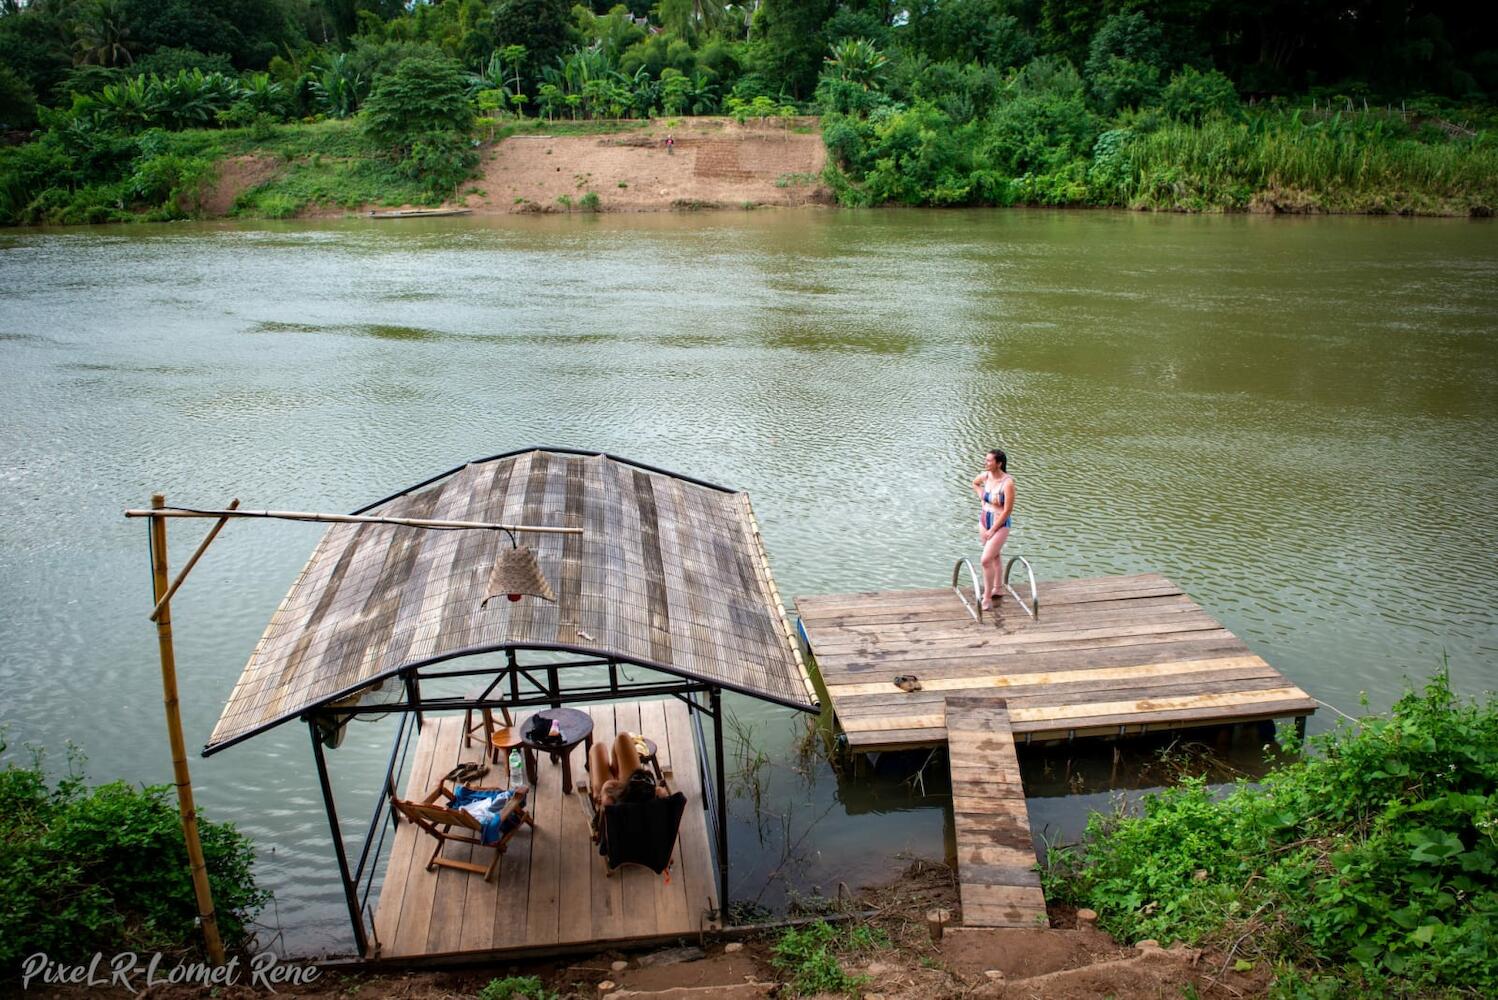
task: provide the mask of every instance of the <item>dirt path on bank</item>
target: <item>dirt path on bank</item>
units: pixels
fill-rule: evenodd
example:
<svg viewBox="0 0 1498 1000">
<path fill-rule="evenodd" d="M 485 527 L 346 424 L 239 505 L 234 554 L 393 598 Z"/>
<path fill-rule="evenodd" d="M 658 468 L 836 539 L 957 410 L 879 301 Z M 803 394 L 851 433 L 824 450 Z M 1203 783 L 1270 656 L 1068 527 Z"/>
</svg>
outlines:
<svg viewBox="0 0 1498 1000">
<path fill-rule="evenodd" d="M 826 156 L 819 131 L 803 122 L 760 126 L 715 118 L 656 120 L 644 129 L 608 135 L 567 135 L 527 134 L 510 137 L 484 152 L 481 178 L 464 185 L 482 190 L 457 202 L 483 215 L 566 211 L 568 199 L 575 211 L 589 192 L 596 193 L 600 212 L 634 212 L 827 204 L 832 198 L 820 179 Z"/>
<path fill-rule="evenodd" d="M 865 890 L 849 904 L 861 924 L 878 929 L 882 943 L 872 951 L 839 957 L 841 966 L 859 982 L 851 995 L 861 1000 L 1090 1000 L 1107 996 L 1133 1000 L 1174 1000 L 1193 995 L 1205 1000 L 1261 1000 L 1267 993 L 1272 971 L 1262 962 L 1245 969 L 1234 966 L 1229 955 L 1143 942 L 1137 947 L 1122 946 L 1067 907 L 1051 907 L 1050 928 L 962 929 L 955 872 L 945 864 L 917 861 L 891 883 Z M 786 971 L 773 966 L 773 946 L 780 932 L 768 931 L 729 942 L 684 940 L 671 947 L 629 952 L 615 950 L 548 961 L 505 961 L 448 971 L 368 972 L 326 967 L 310 985 L 278 985 L 275 995 L 241 975 L 233 984 L 217 988 L 162 984 L 148 991 L 156 1000 L 267 1000 L 272 996 L 319 1000 L 396 996 L 405 1000 L 473 1000 L 488 981 L 508 976 L 535 976 L 560 1000 L 778 1000 L 794 996 Z M 36 987 L 36 995 L 74 1000 L 126 1000 L 141 995 L 117 986 Z M 925 915 L 935 908 L 948 909 L 956 920 L 939 941 L 931 940 Z"/>
</svg>

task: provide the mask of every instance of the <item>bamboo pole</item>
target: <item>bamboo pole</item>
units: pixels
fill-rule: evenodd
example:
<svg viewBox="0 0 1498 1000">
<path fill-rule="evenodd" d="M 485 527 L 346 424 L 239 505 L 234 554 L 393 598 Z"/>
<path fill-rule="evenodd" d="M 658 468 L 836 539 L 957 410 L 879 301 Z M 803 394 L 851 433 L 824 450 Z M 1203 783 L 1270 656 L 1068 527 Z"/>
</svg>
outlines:
<svg viewBox="0 0 1498 1000">
<path fill-rule="evenodd" d="M 214 965 L 224 965 L 225 955 L 218 929 L 204 857 L 198 834 L 196 813 L 181 723 L 168 592 L 166 520 L 159 516 L 153 518 L 150 528 L 154 593 L 161 607 L 156 620 L 162 675 L 163 697 L 181 820 L 205 942 L 210 962 Z M 152 509 L 160 511 L 165 505 L 165 495 L 158 493 L 151 498 Z"/>
<path fill-rule="evenodd" d="M 133 509 L 123 512 L 127 518 L 148 517 L 159 521 L 166 518 L 264 518 L 323 523 L 356 523 L 389 524 L 412 527 L 442 529 L 480 529 L 553 534 L 583 534 L 582 528 L 519 525 L 485 522 L 460 521 L 289 511 L 224 509 L 155 508 L 147 510 Z"/>
<path fill-rule="evenodd" d="M 155 621 L 185 580 L 187 576 L 227 521 L 227 518 L 220 518 L 201 542 L 190 558 L 172 581 L 165 594 L 160 597 L 149 616 L 149 620 Z M 236 510 L 240 504 L 238 498 L 231 500 L 227 510 Z"/>
</svg>

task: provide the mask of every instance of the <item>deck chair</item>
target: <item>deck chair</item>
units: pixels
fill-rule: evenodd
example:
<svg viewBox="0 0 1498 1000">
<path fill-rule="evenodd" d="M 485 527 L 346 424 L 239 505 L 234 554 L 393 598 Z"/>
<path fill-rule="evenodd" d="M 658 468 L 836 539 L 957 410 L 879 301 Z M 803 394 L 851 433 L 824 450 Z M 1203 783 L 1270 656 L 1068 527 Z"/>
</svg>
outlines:
<svg viewBox="0 0 1498 1000">
<path fill-rule="evenodd" d="M 428 871 L 441 866 L 484 875 L 486 881 L 492 881 L 497 873 L 500 860 L 512 836 L 524 825 L 535 826 L 533 817 L 527 812 L 519 799 L 511 798 L 500 814 L 511 819 L 517 810 L 520 818 L 495 844 L 486 844 L 481 840 L 482 824 L 471 814 L 448 806 L 454 796 L 444 779 L 430 795 L 419 801 L 391 799 L 396 812 L 437 840 L 436 847 L 426 867 Z M 448 841 L 495 849 L 493 860 L 487 866 L 443 857 L 443 851 Z M 504 789 L 470 786 L 476 791 L 500 791 Z M 469 831 L 466 835 L 451 832 L 454 826 Z"/>
<path fill-rule="evenodd" d="M 611 876 L 624 864 L 639 864 L 658 874 L 667 873 L 672 863 L 672 856 L 687 801 L 685 794 L 678 791 L 667 797 L 638 802 L 620 802 L 604 806 L 598 818 L 598 850 L 606 862 L 606 875 Z"/>
</svg>

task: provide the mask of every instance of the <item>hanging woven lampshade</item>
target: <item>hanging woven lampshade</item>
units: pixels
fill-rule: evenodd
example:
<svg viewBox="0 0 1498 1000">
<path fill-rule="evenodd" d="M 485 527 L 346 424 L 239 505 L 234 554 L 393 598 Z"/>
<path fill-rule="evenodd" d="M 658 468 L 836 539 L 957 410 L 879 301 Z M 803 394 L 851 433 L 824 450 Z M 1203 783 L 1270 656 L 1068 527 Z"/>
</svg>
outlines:
<svg viewBox="0 0 1498 1000">
<path fill-rule="evenodd" d="M 512 540 L 512 547 L 506 547 L 500 542 L 498 555 L 490 577 L 482 607 L 498 595 L 505 595 L 510 602 L 518 602 L 523 596 L 530 595 L 555 603 L 556 595 L 540 568 L 533 550 L 528 547 L 518 546 Z"/>
</svg>

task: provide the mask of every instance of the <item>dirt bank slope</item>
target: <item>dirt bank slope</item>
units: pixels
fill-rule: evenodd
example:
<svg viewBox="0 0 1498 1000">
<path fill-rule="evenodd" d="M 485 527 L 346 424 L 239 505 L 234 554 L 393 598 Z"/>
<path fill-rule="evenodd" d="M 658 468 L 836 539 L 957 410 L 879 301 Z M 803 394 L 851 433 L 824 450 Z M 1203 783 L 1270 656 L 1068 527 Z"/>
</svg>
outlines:
<svg viewBox="0 0 1498 1000">
<path fill-rule="evenodd" d="M 612 135 L 517 135 L 504 140 L 485 155 L 481 178 L 471 183 L 484 193 L 468 195 L 463 203 L 479 214 L 564 210 L 558 199 L 567 197 L 576 205 L 589 191 L 597 194 L 602 212 L 633 212 L 712 207 L 739 208 L 747 205 L 788 206 L 831 202 L 820 181 L 826 151 L 817 130 L 796 131 L 794 127 L 740 125 L 729 119 L 679 119 L 653 122 L 647 129 Z M 665 144 L 668 136 L 675 141 L 669 152 Z"/>
</svg>

